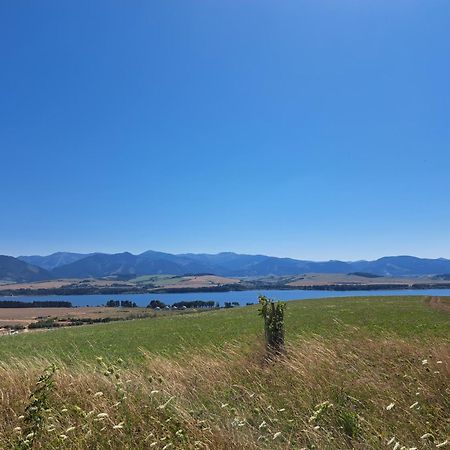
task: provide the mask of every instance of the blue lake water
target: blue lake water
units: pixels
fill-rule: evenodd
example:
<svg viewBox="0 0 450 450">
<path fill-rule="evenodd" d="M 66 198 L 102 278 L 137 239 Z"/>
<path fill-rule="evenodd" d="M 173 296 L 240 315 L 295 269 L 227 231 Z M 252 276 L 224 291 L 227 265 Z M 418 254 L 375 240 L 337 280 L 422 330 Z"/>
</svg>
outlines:
<svg viewBox="0 0 450 450">
<path fill-rule="evenodd" d="M 157 299 L 169 305 L 179 301 L 190 301 L 194 300 L 213 301 L 217 302 L 222 306 L 227 302 L 237 302 L 241 305 L 251 302 L 257 303 L 259 294 L 265 295 L 276 300 L 283 300 L 308 299 L 351 296 L 355 297 L 382 296 L 417 295 L 426 296 L 450 296 L 450 289 L 432 289 L 414 290 L 407 289 L 403 290 L 380 290 L 358 291 L 336 291 L 314 290 L 275 290 L 245 291 L 186 293 L 136 294 L 94 295 L 37 296 L 6 296 L 0 297 L 0 300 L 10 300 L 30 302 L 34 300 L 39 301 L 50 301 L 55 300 L 70 301 L 73 306 L 98 306 L 103 305 L 109 300 L 130 300 L 143 307 L 147 306 L 150 300 Z"/>
</svg>

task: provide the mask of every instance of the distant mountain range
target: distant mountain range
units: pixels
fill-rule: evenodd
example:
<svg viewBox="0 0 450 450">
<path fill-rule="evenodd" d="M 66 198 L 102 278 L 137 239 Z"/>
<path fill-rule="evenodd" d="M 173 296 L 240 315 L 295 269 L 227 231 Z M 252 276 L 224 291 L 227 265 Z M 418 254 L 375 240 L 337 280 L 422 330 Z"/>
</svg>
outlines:
<svg viewBox="0 0 450 450">
<path fill-rule="evenodd" d="M 267 256 L 239 254 L 229 252 L 216 254 L 174 254 L 152 251 L 148 251 L 135 256 L 129 252 L 115 254 L 93 253 L 85 254 L 61 252 L 46 256 L 21 256 L 17 258 L 6 256 L 0 256 L 0 280 L 15 282 L 28 282 L 61 278 L 96 278 L 116 276 L 126 277 L 155 274 L 169 274 L 178 275 L 207 273 L 224 276 L 249 277 L 296 275 L 304 273 L 351 273 L 358 272 L 386 276 L 414 276 L 450 274 L 450 260 L 442 258 L 436 259 L 427 259 L 408 256 L 397 256 L 385 257 L 372 261 L 363 261 L 349 262 L 330 260 L 332 261 L 319 262 Z"/>
<path fill-rule="evenodd" d="M 13 257 L 0 255 L 0 280 L 18 282 L 30 282 L 48 280 L 54 277 L 52 273 L 42 268 Z"/>
</svg>

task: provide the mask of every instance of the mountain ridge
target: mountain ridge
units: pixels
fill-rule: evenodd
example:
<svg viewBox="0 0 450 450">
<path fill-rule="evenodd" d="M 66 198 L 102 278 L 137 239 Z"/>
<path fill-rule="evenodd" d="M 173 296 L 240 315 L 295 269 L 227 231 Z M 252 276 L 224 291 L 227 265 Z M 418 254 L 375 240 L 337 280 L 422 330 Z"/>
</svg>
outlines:
<svg viewBox="0 0 450 450">
<path fill-rule="evenodd" d="M 116 276 L 125 276 L 130 277 L 144 275 L 165 274 L 180 275 L 198 273 L 209 273 L 222 276 L 241 277 L 277 276 L 296 275 L 304 273 L 344 273 L 361 272 L 384 276 L 414 276 L 450 274 L 450 260 L 441 257 L 436 259 L 415 257 L 406 255 L 386 256 L 375 260 L 343 261 L 338 260 L 316 261 L 277 257 L 259 254 L 255 255 L 224 252 L 215 254 L 201 253 L 187 253 L 175 254 L 149 250 L 138 254 L 127 252 L 110 254 L 106 253 L 81 253 L 59 252 L 46 256 L 35 255 L 31 256 L 21 256 L 13 259 L 43 270 L 38 276 L 49 276 L 53 278 L 98 278 Z M 29 275 L 33 279 L 37 269 L 33 269 Z M 22 272 L 21 279 L 27 278 Z M 0 280 L 4 275 L 0 271 Z"/>
</svg>

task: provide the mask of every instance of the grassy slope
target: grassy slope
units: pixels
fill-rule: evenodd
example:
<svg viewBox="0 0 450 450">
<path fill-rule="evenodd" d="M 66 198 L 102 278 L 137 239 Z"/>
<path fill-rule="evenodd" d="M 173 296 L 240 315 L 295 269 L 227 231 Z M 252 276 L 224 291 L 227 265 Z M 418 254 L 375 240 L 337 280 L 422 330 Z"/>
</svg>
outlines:
<svg viewBox="0 0 450 450">
<path fill-rule="evenodd" d="M 262 337 L 262 325 L 255 306 L 206 312 L 89 326 L 5 337 L 0 340 L 0 360 L 7 361 L 13 358 L 28 358 L 32 357 L 55 358 L 68 362 L 90 361 L 97 356 L 120 357 L 128 361 L 139 361 L 144 359 L 140 348 L 148 352 L 169 355 L 183 351 L 194 351 L 209 345 L 215 346 L 235 342 L 242 344 L 251 344 Z M 368 333 L 373 334 L 387 333 L 403 337 L 450 337 L 450 316 L 427 306 L 423 297 L 412 297 L 358 298 L 349 298 L 314 300 L 289 302 L 286 317 L 287 341 L 300 334 L 330 337 L 340 334 Z"/>
<path fill-rule="evenodd" d="M 253 307 L 92 326 L 0 338 L 0 391 L 0 448 L 14 448 L 29 435 L 30 425 L 20 418 L 30 400 L 29 395 L 44 366 L 32 358 L 53 357 L 61 359 L 55 383 L 42 416 L 46 426 L 39 429 L 33 449 L 208 449 L 212 450 L 291 449 L 425 449 L 448 448 L 445 440 L 450 440 L 450 313 L 428 307 L 423 297 L 370 297 L 292 302 L 288 304 L 286 325 L 288 346 L 286 356 L 269 363 L 264 357 L 261 320 Z M 96 362 L 96 355 L 124 357 L 125 363 Z M 139 352 L 140 346 L 150 353 Z"/>
</svg>

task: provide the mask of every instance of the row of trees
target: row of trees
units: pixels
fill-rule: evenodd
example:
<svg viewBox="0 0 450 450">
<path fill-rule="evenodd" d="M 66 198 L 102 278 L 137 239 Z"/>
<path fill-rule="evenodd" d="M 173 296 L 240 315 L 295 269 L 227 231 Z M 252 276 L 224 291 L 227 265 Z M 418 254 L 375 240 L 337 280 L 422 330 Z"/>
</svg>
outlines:
<svg viewBox="0 0 450 450">
<path fill-rule="evenodd" d="M 2 300 L 0 303 L 0 308 L 43 308 L 60 307 L 71 308 L 73 303 L 66 301 L 39 301 L 27 302 L 8 300 Z"/>
<path fill-rule="evenodd" d="M 117 307 L 136 308 L 137 306 L 138 305 L 134 302 L 127 300 L 109 300 L 106 304 L 107 307 Z"/>
<path fill-rule="evenodd" d="M 194 301 L 182 301 L 174 303 L 171 307 L 175 309 L 194 308 L 210 308 L 219 307 L 219 304 L 214 301 L 204 301 L 196 300 Z M 153 300 L 148 304 L 147 308 L 150 308 L 154 309 L 158 308 L 162 309 L 168 307 L 165 303 L 159 300 Z"/>
</svg>

